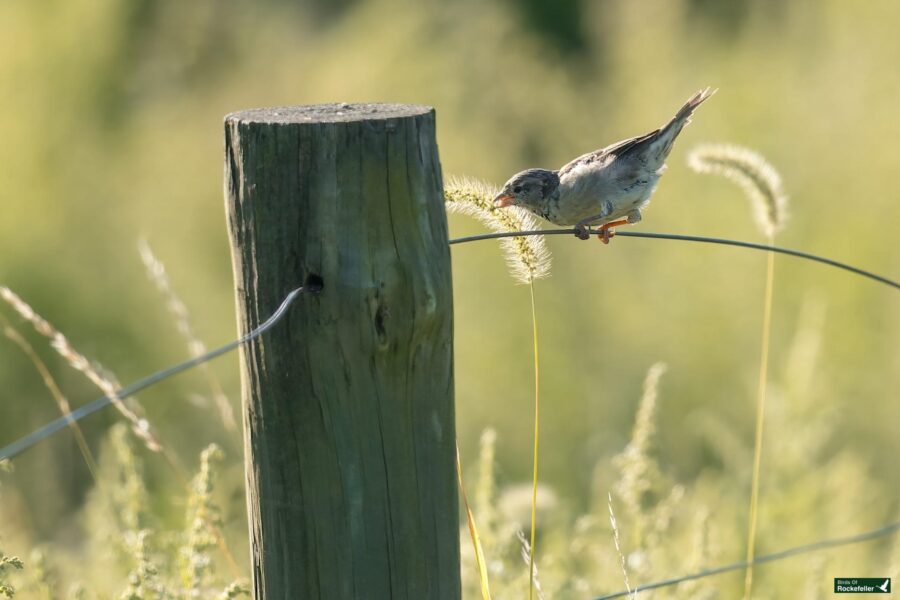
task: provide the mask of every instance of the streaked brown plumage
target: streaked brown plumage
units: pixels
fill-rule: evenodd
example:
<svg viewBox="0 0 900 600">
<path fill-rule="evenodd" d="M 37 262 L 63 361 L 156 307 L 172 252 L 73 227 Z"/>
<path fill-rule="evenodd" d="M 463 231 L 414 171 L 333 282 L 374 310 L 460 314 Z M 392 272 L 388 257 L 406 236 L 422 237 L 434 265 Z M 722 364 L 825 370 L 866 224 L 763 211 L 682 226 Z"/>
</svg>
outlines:
<svg viewBox="0 0 900 600">
<path fill-rule="evenodd" d="M 557 225 L 574 226 L 580 238 L 587 239 L 592 225 L 601 225 L 599 232 L 603 241 L 608 243 L 612 227 L 641 220 L 641 211 L 647 205 L 666 166 L 665 161 L 677 137 L 697 107 L 715 92 L 708 88 L 694 94 L 666 125 L 650 133 L 621 141 L 601 149 L 580 156 L 556 171 L 541 169 L 529 169 L 512 176 L 495 199 L 495 207 L 518 205 Z"/>
</svg>

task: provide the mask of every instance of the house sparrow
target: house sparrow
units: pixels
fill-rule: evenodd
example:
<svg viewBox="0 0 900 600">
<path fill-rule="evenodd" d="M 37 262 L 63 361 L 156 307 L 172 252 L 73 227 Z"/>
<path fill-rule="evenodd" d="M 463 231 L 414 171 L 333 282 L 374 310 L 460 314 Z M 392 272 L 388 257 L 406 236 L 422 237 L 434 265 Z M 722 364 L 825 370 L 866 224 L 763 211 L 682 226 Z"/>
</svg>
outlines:
<svg viewBox="0 0 900 600">
<path fill-rule="evenodd" d="M 574 159 L 557 171 L 541 169 L 528 169 L 513 176 L 494 199 L 494 207 L 520 206 L 557 225 L 574 226 L 578 237 L 585 240 L 591 235 L 590 226 L 600 224 L 597 237 L 607 244 L 614 233 L 611 229 L 619 225 L 637 223 L 642 219 L 641 210 L 647 205 L 660 177 L 666 168 L 665 161 L 677 137 L 697 107 L 716 91 L 708 88 L 695 93 L 668 124 L 648 134 L 624 140 Z"/>
</svg>

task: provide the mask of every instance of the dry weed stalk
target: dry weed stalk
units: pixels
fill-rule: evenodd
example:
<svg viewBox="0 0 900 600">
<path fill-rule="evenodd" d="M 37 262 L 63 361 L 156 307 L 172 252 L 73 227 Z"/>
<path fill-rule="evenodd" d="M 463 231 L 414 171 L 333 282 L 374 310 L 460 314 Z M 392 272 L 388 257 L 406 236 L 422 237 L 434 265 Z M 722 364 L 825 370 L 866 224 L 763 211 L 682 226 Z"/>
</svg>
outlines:
<svg viewBox="0 0 900 600">
<path fill-rule="evenodd" d="M 625 587 L 631 598 L 636 598 L 636 592 L 632 592 L 632 588 L 630 584 L 625 556 L 621 548 L 619 530 L 612 504 L 612 500 L 611 493 L 608 493 L 608 508 L 610 521 L 613 532 L 614 544 L 621 563 L 621 570 L 623 575 Z"/>
<path fill-rule="evenodd" d="M 515 533 L 521 545 L 521 556 L 526 565 L 532 570 L 532 581 L 537 597 L 541 600 L 545 599 L 540 579 L 537 565 L 532 557 L 531 546 L 523 531 L 520 529 Z"/>
<path fill-rule="evenodd" d="M 204 343 L 197 337 L 190 324 L 188 308 L 174 291 L 164 265 L 155 255 L 146 240 L 140 240 L 138 245 L 139 253 L 147 271 L 148 276 L 166 300 L 166 305 L 169 311 L 173 315 L 177 329 L 187 342 L 189 351 L 192 357 L 196 358 L 207 353 L 207 349 Z M 199 365 L 210 387 L 214 399 L 219 410 L 220 416 L 227 430 L 235 431 L 237 427 L 233 410 L 219 380 L 214 374 L 206 362 Z"/>
<path fill-rule="evenodd" d="M 82 373 L 109 398 L 123 416 L 131 422 L 133 433 L 143 441 L 147 448 L 155 452 L 161 451 L 162 447 L 150 428 L 148 421 L 140 417 L 124 403 L 118 392 L 119 386 L 112 375 L 101 372 L 102 368 L 94 365 L 83 355 L 75 350 L 66 337 L 38 314 L 25 302 L 7 287 L 0 285 L 0 297 L 10 305 L 19 315 L 30 323 L 38 333 L 51 340 L 51 346 L 73 368 Z"/>
<path fill-rule="evenodd" d="M 67 398 L 62 392 L 45 363 L 34 350 L 30 343 L 9 324 L 4 317 L 0 314 L 0 328 L 5 336 L 18 346 L 34 366 L 46 387 L 55 401 L 61 413 L 65 415 L 71 412 L 71 408 Z M 100 486 L 99 471 L 97 463 L 77 422 L 72 420 L 69 425 L 75 436 L 76 442 L 90 472 L 96 483 Z"/>
</svg>

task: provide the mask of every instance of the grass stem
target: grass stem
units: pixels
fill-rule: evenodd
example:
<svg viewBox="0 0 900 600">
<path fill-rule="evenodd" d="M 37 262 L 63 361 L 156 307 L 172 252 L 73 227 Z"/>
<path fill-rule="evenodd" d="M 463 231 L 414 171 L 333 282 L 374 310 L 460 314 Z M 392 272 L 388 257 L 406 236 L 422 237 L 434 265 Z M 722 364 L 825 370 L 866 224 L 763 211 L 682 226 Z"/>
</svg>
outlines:
<svg viewBox="0 0 900 600">
<path fill-rule="evenodd" d="M 768 368 L 770 343 L 774 279 L 774 254 L 769 253 L 767 257 L 767 265 L 761 340 L 761 346 L 758 383 L 753 469 L 751 487 L 746 560 L 748 564 L 745 574 L 744 591 L 744 600 L 749 600 L 751 596 L 753 579 L 753 564 L 757 528 L 763 433 L 767 392 Z M 769 245 L 774 245 L 773 236 L 769 236 Z"/>
<path fill-rule="evenodd" d="M 67 415 L 71 410 L 68 400 L 61 390 L 44 362 L 34 350 L 30 343 L 9 324 L 5 317 L 0 314 L 0 321 L 4 335 L 19 347 L 31 362 L 63 415 Z M 101 487 L 101 481 L 99 477 L 99 467 L 77 422 L 72 420 L 69 425 L 74 434 L 77 445 L 84 459 L 91 476 L 97 486 Z"/>
<path fill-rule="evenodd" d="M 457 439 L 456 450 L 456 468 L 458 481 L 466 515 L 468 528 L 473 545 L 475 554 L 476 566 L 478 571 L 483 600 L 491 600 L 491 596 L 487 571 L 485 556 L 476 524 L 468 499 L 463 480 L 462 471 L 459 453 L 459 445 Z"/>
<path fill-rule="evenodd" d="M 536 531 L 536 510 L 538 478 L 539 434 L 540 400 L 540 377 L 538 343 L 538 333 L 533 279 L 530 283 L 530 292 L 533 330 L 534 378 L 535 379 L 534 426 L 533 481 L 531 514 L 529 568 L 529 600 L 533 600 L 535 572 L 535 557 L 536 547 L 535 543 Z"/>
</svg>

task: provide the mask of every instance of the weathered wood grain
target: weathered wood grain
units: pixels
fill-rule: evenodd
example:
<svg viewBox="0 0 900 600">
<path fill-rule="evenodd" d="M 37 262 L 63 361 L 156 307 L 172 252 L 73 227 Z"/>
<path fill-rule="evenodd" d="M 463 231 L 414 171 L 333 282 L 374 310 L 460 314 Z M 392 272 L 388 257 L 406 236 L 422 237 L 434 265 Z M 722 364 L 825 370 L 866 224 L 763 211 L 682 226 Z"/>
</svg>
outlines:
<svg viewBox="0 0 900 600">
<path fill-rule="evenodd" d="M 455 427 L 454 419 L 451 269 L 433 110 L 423 106 L 342 104 L 250 110 L 227 115 L 225 122 L 227 214 L 233 258 L 239 330 L 244 334 L 269 316 L 292 288 L 318 278 L 324 287 L 320 295 L 299 297 L 283 322 L 244 349 L 241 355 L 248 504 L 255 597 L 284 599 L 453 598 L 460 597 L 458 500 L 454 477 Z"/>
</svg>

